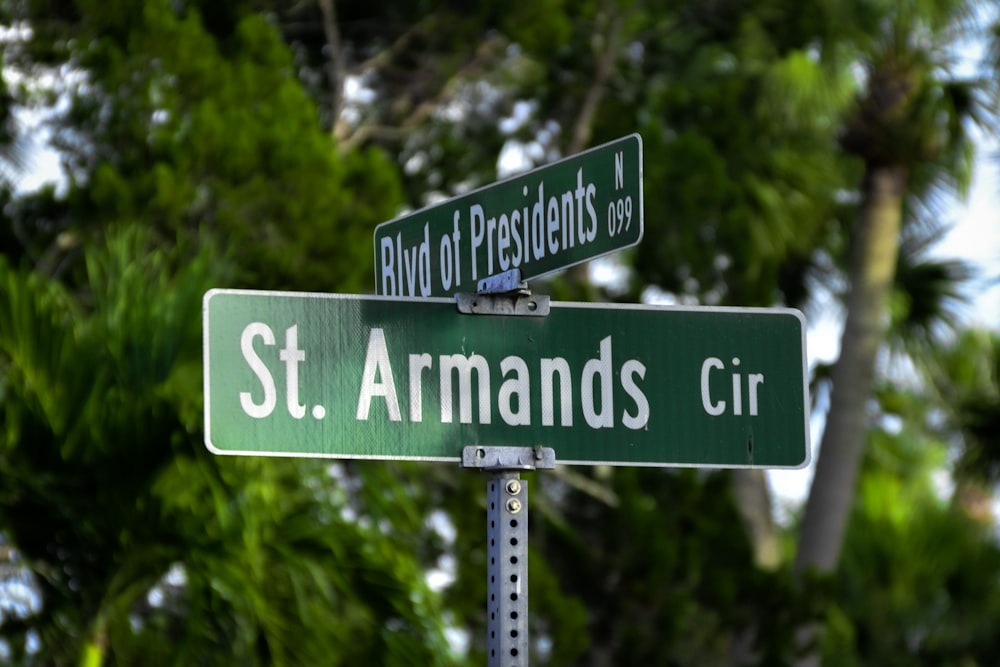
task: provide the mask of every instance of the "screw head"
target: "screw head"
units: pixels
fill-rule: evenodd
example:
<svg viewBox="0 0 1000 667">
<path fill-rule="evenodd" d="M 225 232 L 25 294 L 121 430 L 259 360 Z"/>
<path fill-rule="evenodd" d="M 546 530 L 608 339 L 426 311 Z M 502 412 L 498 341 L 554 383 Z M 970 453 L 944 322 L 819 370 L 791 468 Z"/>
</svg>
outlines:
<svg viewBox="0 0 1000 667">
<path fill-rule="evenodd" d="M 521 484 L 519 480 L 515 479 L 509 479 L 506 484 L 506 489 L 508 493 L 512 495 L 516 495 L 520 493 L 521 489 Z"/>
<path fill-rule="evenodd" d="M 509 498 L 506 504 L 507 509 L 511 514 L 515 514 L 519 513 L 522 507 L 521 501 L 515 498 Z"/>
</svg>

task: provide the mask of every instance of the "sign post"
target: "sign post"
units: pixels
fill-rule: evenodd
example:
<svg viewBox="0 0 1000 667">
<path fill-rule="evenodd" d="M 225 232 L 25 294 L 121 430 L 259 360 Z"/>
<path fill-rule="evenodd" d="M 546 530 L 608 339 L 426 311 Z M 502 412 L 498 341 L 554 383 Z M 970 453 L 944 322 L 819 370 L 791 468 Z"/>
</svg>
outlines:
<svg viewBox="0 0 1000 667">
<path fill-rule="evenodd" d="M 463 449 L 463 467 L 493 472 L 487 487 L 487 574 L 488 578 L 487 595 L 488 666 L 493 667 L 504 665 L 527 665 L 529 652 L 528 633 L 528 564 L 527 553 L 528 527 L 527 482 L 519 478 L 520 470 L 553 469 L 555 465 L 555 453 L 549 448 L 533 448 L 482 447 L 469 446 Z"/>
<path fill-rule="evenodd" d="M 630 136 L 379 226 L 375 234 L 376 292 L 383 295 L 436 296 L 455 294 L 461 311 L 468 314 L 501 313 L 494 306 L 503 305 L 505 315 L 537 315 L 520 307 L 533 302 L 514 298 L 509 305 L 484 292 L 513 292 L 523 278 L 538 277 L 638 243 L 643 234 L 642 180 L 642 148 L 640 135 Z M 490 599 L 490 665 L 518 664 L 518 656 L 527 664 L 526 600 L 527 564 L 523 558 L 523 571 L 509 573 L 510 580 L 518 582 L 513 598 L 521 595 L 523 632 L 517 628 L 518 611 L 512 609 L 508 617 L 506 597 L 499 608 L 493 604 L 508 576 L 493 573 L 493 562 L 507 562 L 494 552 L 493 526 L 502 523 L 498 505 L 495 517 L 492 509 L 488 520 L 491 550 Z M 488 487 L 491 509 L 502 487 L 522 489 L 520 481 L 502 476 L 516 473 L 499 469 Z M 525 497 L 522 543 L 526 549 L 526 501 Z M 500 650 L 500 641 L 513 642 L 508 652 Z"/>
<path fill-rule="evenodd" d="M 561 463 L 660 466 L 798 468 L 808 464 L 808 412 L 803 317 L 796 310 L 776 309 L 690 308 L 559 303 L 523 294 L 414 299 L 327 294 L 212 290 L 204 297 L 205 425 L 206 445 L 217 454 L 460 461 L 464 467 L 492 472 L 487 488 L 489 666 L 528 665 L 527 598 L 527 484 L 518 471 L 554 467 L 557 452 Z"/>
<path fill-rule="evenodd" d="M 527 562 L 527 484 L 520 471 L 554 468 L 558 453 L 560 463 L 647 466 L 802 468 L 809 462 L 805 326 L 801 312 L 789 309 L 657 307 L 642 305 L 555 303 L 529 294 L 524 282 L 637 244 L 643 235 L 642 140 L 635 134 L 379 225 L 374 234 L 376 296 L 211 289 L 203 299 L 205 442 L 215 454 L 450 461 L 493 474 L 487 485 L 489 667 L 528 665 Z"/>
</svg>

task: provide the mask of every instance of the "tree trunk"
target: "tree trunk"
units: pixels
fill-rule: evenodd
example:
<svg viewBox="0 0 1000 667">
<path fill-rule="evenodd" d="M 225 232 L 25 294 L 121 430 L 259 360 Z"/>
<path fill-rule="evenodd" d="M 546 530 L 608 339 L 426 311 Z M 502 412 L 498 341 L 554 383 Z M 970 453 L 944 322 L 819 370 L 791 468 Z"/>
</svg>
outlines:
<svg viewBox="0 0 1000 667">
<path fill-rule="evenodd" d="M 847 316 L 841 340 L 840 354 L 833 371 L 833 387 L 816 469 L 801 527 L 795 569 L 798 574 L 814 568 L 819 573 L 831 573 L 837 566 L 851 509 L 869 423 L 868 403 L 872 389 L 878 352 L 884 337 L 887 321 L 887 304 L 895 273 L 907 173 L 904 167 L 869 164 L 865 173 L 862 208 L 849 268 L 850 291 L 846 303 Z"/>
<path fill-rule="evenodd" d="M 764 471 L 760 469 L 738 469 L 732 471 L 731 484 L 733 496 L 752 547 L 755 565 L 763 570 L 775 570 L 781 563 L 779 533 L 773 517 L 770 493 Z"/>
<path fill-rule="evenodd" d="M 847 316 L 841 339 L 840 354 L 833 371 L 833 386 L 816 468 L 800 531 L 795 571 L 799 575 L 810 570 L 824 574 L 832 573 L 837 567 L 852 506 L 868 428 L 868 404 L 874 380 L 877 355 L 885 334 L 887 319 L 887 304 L 895 273 L 907 172 L 900 166 L 878 166 L 868 163 L 865 171 L 862 208 L 849 267 L 850 291 L 846 301 Z M 796 667 L 820 667 L 822 624 L 810 624 L 799 629 L 795 640 L 805 652 Z"/>
<path fill-rule="evenodd" d="M 589 145 L 597 112 L 603 98 L 617 59 L 622 30 L 622 16 L 614 14 L 606 31 L 599 36 L 602 48 L 596 48 L 594 53 L 595 65 L 594 77 L 582 103 L 573 128 L 572 137 L 567 148 L 567 155 L 572 155 L 582 151 Z M 614 13 L 610 8 L 604 7 L 609 14 Z"/>
</svg>

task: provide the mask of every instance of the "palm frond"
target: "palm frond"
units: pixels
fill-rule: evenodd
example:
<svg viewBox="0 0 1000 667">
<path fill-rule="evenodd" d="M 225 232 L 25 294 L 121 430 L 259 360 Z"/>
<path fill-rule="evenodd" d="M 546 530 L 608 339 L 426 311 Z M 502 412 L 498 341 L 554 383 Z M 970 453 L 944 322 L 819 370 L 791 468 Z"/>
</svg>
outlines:
<svg viewBox="0 0 1000 667">
<path fill-rule="evenodd" d="M 932 385 L 942 398 L 942 404 L 947 407 L 948 422 L 960 436 L 960 445 L 955 465 L 955 473 L 960 477 L 993 484 L 1000 480 L 1000 337 L 996 333 L 983 330 L 967 330 L 948 345 L 936 351 L 936 371 L 932 379 Z"/>
<path fill-rule="evenodd" d="M 887 339 L 892 351 L 907 354 L 919 363 L 929 349 L 943 344 L 952 339 L 960 327 L 968 298 L 963 289 L 977 275 L 974 267 L 964 260 L 931 257 L 932 249 L 949 229 L 943 226 L 930 224 L 925 226 L 911 225 L 905 232 L 900 246 L 890 310 L 890 327 Z"/>
</svg>

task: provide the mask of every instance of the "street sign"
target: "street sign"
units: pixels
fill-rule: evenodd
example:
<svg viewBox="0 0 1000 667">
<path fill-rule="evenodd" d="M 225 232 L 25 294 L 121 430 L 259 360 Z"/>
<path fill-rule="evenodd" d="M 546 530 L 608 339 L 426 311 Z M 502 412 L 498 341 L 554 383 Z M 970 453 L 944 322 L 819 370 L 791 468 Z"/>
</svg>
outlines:
<svg viewBox="0 0 1000 667">
<path fill-rule="evenodd" d="M 804 323 L 799 311 L 780 309 L 687 308 L 553 302 L 547 317 L 459 314 L 454 299 L 407 299 L 350 295 L 212 290 L 203 297 L 205 433 L 207 448 L 218 454 L 459 461 L 463 446 L 553 447 L 558 463 L 710 467 L 802 467 L 808 462 L 808 400 L 805 369 Z"/>
<path fill-rule="evenodd" d="M 640 135 L 634 134 L 379 225 L 374 234 L 376 294 L 391 296 L 426 297 L 477 291 L 477 281 L 517 268 L 525 281 L 638 244 L 643 232 L 642 173 L 642 144 Z"/>
</svg>

